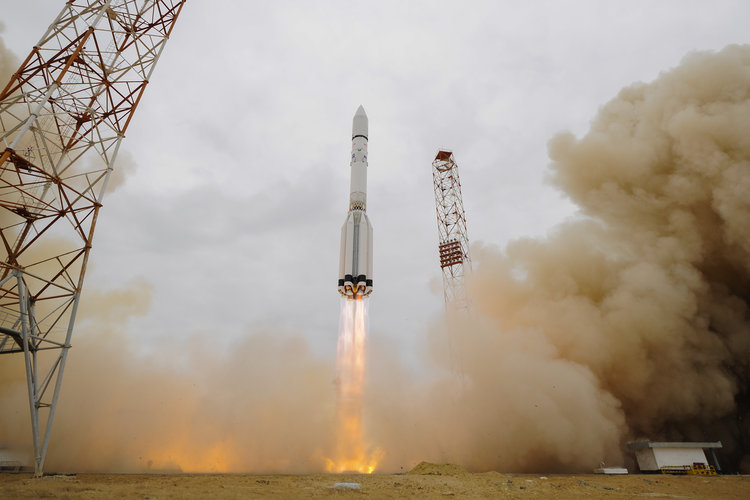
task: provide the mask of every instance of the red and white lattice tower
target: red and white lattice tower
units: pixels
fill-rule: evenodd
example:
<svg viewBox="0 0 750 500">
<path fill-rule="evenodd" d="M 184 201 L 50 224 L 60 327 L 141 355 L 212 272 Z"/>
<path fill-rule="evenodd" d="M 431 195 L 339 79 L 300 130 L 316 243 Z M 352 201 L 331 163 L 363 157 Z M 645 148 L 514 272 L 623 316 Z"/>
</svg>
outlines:
<svg viewBox="0 0 750 500">
<path fill-rule="evenodd" d="M 42 473 L 83 282 L 97 218 L 120 145 L 185 0 L 68 0 L 59 14 L 0 93 L 0 347 L 0 354 L 23 354 L 28 391 L 36 476 Z"/>
<path fill-rule="evenodd" d="M 460 180 L 457 165 L 451 151 L 439 150 L 433 162 L 433 178 L 439 238 L 439 255 L 443 278 L 445 304 L 447 309 L 469 310 L 470 302 L 465 285 L 465 275 L 471 272 L 471 263 L 465 213 L 463 205 Z"/>
</svg>

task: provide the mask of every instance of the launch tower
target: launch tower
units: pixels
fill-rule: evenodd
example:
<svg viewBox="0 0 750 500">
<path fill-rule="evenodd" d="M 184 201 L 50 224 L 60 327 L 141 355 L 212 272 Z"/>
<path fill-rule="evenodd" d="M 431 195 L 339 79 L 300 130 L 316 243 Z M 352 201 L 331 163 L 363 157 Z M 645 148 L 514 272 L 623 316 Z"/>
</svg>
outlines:
<svg viewBox="0 0 750 500">
<path fill-rule="evenodd" d="M 0 355 L 23 354 L 33 437 L 35 475 L 42 474 L 60 389 L 96 222 L 121 142 L 185 0 L 69 0 L 13 76 L 0 92 L 0 292 Z"/>
<path fill-rule="evenodd" d="M 471 272 L 471 261 L 470 257 L 465 213 L 463 205 L 458 166 L 451 151 L 439 150 L 432 164 L 433 181 L 436 205 L 438 231 L 439 237 L 439 255 L 443 278 L 445 304 L 447 309 L 454 309 L 468 311 L 470 307 L 470 301 L 465 288 L 465 275 Z"/>
</svg>

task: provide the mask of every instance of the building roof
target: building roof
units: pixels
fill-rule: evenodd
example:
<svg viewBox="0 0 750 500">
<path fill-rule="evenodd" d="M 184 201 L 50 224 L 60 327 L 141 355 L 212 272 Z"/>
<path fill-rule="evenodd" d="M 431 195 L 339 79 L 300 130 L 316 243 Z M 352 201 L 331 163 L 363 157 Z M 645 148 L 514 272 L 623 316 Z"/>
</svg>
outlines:
<svg viewBox="0 0 750 500">
<path fill-rule="evenodd" d="M 662 442 L 640 441 L 627 443 L 627 448 L 633 451 L 648 448 L 699 448 L 703 449 L 712 448 L 722 448 L 722 444 L 721 441 L 713 442 Z"/>
</svg>

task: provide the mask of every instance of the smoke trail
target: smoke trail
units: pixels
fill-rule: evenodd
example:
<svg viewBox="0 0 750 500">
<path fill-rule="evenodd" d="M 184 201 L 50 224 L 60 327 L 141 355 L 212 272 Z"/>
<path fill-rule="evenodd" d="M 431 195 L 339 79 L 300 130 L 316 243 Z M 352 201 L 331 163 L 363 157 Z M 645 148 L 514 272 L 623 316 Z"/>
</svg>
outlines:
<svg viewBox="0 0 750 500">
<path fill-rule="evenodd" d="M 478 246 L 472 252 L 480 263 L 471 284 L 477 316 L 454 324 L 436 324 L 432 331 L 436 344 L 449 335 L 461 346 L 468 385 L 454 400 L 445 397 L 457 380 L 447 378 L 420 401 L 405 406 L 400 413 L 417 415 L 419 425 L 411 429 L 384 427 L 378 430 L 389 454 L 385 467 L 417 459 L 451 459 L 478 470 L 590 470 L 600 462 L 623 463 L 624 442 L 635 437 L 672 440 L 723 441 L 723 466 L 746 471 L 750 463 L 749 393 L 750 317 L 750 117 L 750 46 L 730 46 L 717 53 L 694 53 L 652 83 L 628 86 L 602 108 L 585 137 L 577 139 L 568 133 L 559 134 L 548 143 L 554 182 L 582 209 L 579 217 L 558 227 L 546 240 L 521 239 L 502 249 Z M 417 453 L 396 445 L 407 435 Z"/>
</svg>

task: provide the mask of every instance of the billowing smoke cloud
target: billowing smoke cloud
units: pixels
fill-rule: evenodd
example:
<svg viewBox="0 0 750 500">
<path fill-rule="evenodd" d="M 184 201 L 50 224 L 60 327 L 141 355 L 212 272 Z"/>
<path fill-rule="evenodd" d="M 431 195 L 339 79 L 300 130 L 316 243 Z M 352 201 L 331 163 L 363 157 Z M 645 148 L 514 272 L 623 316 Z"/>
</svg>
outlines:
<svg viewBox="0 0 750 500">
<path fill-rule="evenodd" d="M 303 341 L 285 332 L 255 332 L 234 346 L 231 354 L 221 354 L 210 346 L 212 334 L 196 335 L 181 342 L 178 356 L 175 349 L 144 356 L 136 342 L 140 335 L 126 330 L 127 319 L 147 313 L 152 287 L 144 280 L 134 280 L 126 288 L 105 292 L 89 289 L 82 303 L 74 346 L 71 350 L 46 469 L 54 471 L 174 471 L 181 470 L 215 472 L 244 471 L 299 472 L 321 469 L 333 438 L 334 406 L 333 367 L 315 359 Z M 5 447 L 27 447 L 30 439 L 22 358 L 16 357 L 16 366 L 0 365 L 9 368 L 0 387 L 0 413 L 4 426 L 11 423 L 15 432 L 2 436 Z"/>
<path fill-rule="evenodd" d="M 118 324 L 117 316 L 140 312 L 148 300 L 148 284 L 136 281 L 130 290 L 96 294 L 95 301 L 86 300 L 90 310 L 98 312 L 82 322 L 76 349 L 71 352 L 70 371 L 66 374 L 65 411 L 61 411 L 55 438 L 58 460 L 51 460 L 50 467 L 69 467 L 69 461 L 86 470 L 131 470 L 179 469 L 209 471 L 293 471 L 314 470 L 322 460 L 323 446 L 330 441 L 330 423 L 334 416 L 331 367 L 314 359 L 304 342 L 284 332 L 255 332 L 234 346 L 230 355 L 220 354 L 209 346 L 212 333 L 185 338 L 182 358 L 175 359 L 173 350 L 157 353 L 146 359 L 138 355 L 130 337 L 123 331 L 112 331 L 112 325 Z"/>
<path fill-rule="evenodd" d="M 673 440 L 724 441 L 726 465 L 736 469 L 749 451 L 748 394 L 750 347 L 750 129 L 750 46 L 730 46 L 718 53 L 695 53 L 652 83 L 629 86 L 602 108 L 585 137 L 578 139 L 566 132 L 549 141 L 553 182 L 580 206 L 581 216 L 560 226 L 545 241 L 522 239 L 503 249 L 474 247 L 479 264 L 471 284 L 475 303 L 473 319 L 434 328 L 433 341 L 453 346 L 441 362 L 463 378 L 447 381 L 407 410 L 420 419 L 394 440 L 390 428 L 377 429 L 388 450 L 399 450 L 397 443 L 411 433 L 416 447 L 436 458 L 455 460 L 477 469 L 522 470 L 589 470 L 601 461 L 623 463 L 624 441 L 638 437 Z"/>
</svg>

